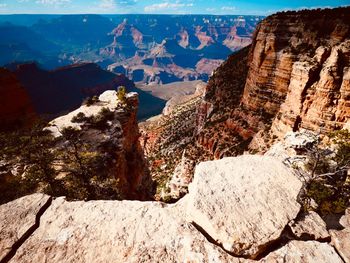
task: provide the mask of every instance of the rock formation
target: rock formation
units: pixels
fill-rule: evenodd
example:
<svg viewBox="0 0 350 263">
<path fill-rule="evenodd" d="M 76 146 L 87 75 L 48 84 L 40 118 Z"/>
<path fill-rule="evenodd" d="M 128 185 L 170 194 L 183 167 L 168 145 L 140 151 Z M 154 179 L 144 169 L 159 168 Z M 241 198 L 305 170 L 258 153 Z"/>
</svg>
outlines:
<svg viewBox="0 0 350 263">
<path fill-rule="evenodd" d="M 108 147 L 109 151 L 103 153 L 112 155 L 113 162 L 108 168 L 108 175 L 120 180 L 122 187 L 123 194 L 126 198 L 149 199 L 152 186 L 151 178 L 149 176 L 141 147 L 139 141 L 140 135 L 136 117 L 139 103 L 137 93 L 127 93 L 125 99 L 125 104 L 118 98 L 116 91 L 110 90 L 105 92 L 99 96 L 99 100 L 91 105 L 83 105 L 75 111 L 51 121 L 46 129 L 52 132 L 55 137 L 60 137 L 64 129 L 70 127 L 80 131 L 80 138 L 94 149 L 98 150 L 102 150 Z M 106 119 L 105 124 L 101 123 L 102 127 L 92 125 L 88 120 L 92 118 L 99 119 L 103 119 L 102 112 L 107 110 L 111 112 L 113 118 Z M 73 120 L 81 115 L 81 120 Z"/>
<path fill-rule="evenodd" d="M 244 60 L 246 56 L 243 50 L 234 55 L 218 69 L 209 82 L 205 99 L 201 105 L 198 118 L 199 124 L 198 142 L 210 151 L 214 157 L 237 154 L 231 149 L 231 145 L 237 145 L 237 141 L 247 141 L 241 151 L 249 148 L 261 151 L 265 151 L 273 138 L 282 138 L 287 131 L 296 130 L 303 128 L 325 134 L 330 131 L 342 128 L 350 116 L 349 93 L 350 41 L 349 37 L 350 23 L 349 7 L 345 8 L 278 13 L 267 18 L 260 23 L 255 33 L 248 57 L 246 69 L 239 60 Z"/>
<path fill-rule="evenodd" d="M 274 157 L 247 156 L 235 158 L 226 158 L 222 160 L 202 163 L 197 169 L 188 195 L 175 204 L 165 204 L 157 202 L 122 201 L 84 201 L 68 202 L 62 197 L 54 199 L 49 206 L 40 200 L 49 200 L 48 197 L 35 195 L 27 196 L 4 205 L 0 206 L 0 216 L 8 213 L 10 207 L 12 221 L 0 220 L 0 246 L 8 248 L 2 256 L 3 262 L 151 262 L 257 262 L 249 260 L 254 258 L 262 262 L 306 262 L 343 262 L 332 245 L 312 240 L 306 241 L 287 235 L 288 224 L 297 217 L 300 207 L 297 201 L 302 184 L 296 175 Z M 40 220 L 40 224 L 36 224 L 30 235 L 22 237 L 22 230 L 17 227 L 22 222 L 29 222 L 29 226 L 33 225 L 33 218 L 37 216 Z M 6 228 L 11 230 L 11 235 L 23 239 L 15 246 L 16 239 L 10 238 Z M 38 215 L 38 208 L 44 211 Z"/>
</svg>

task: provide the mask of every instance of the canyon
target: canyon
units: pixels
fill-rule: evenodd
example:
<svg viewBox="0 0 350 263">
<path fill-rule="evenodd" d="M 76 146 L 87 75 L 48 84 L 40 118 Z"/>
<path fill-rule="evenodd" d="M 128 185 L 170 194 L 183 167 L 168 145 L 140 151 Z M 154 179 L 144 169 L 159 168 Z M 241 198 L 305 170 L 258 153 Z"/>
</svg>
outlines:
<svg viewBox="0 0 350 263">
<path fill-rule="evenodd" d="M 253 32 L 257 24 L 264 17 L 258 16 L 222 16 L 200 15 L 191 16 L 173 15 L 66 15 L 59 16 L 51 15 L 16 15 L 10 16 L 0 15 L 0 34 L 6 36 L 0 39 L 0 51 L 3 55 L 0 59 L 0 64 L 4 66 L 15 62 L 20 63 L 36 61 L 42 68 L 51 70 L 58 67 L 89 62 L 97 64 L 103 68 L 116 73 L 122 73 L 135 82 L 146 84 L 150 83 L 163 84 L 179 81 L 200 79 L 206 81 L 214 69 L 225 60 L 230 53 L 250 44 Z"/>
<path fill-rule="evenodd" d="M 283 12 L 268 17 L 259 24 L 253 38 L 253 44 L 233 54 L 214 72 L 207 85 L 203 95 L 198 94 L 197 98 L 180 105 L 168 116 L 162 116 L 140 128 L 149 135 L 148 156 L 151 161 L 151 173 L 163 185 L 160 196 L 167 196 L 165 192 L 178 187 L 169 185 L 173 177 L 181 183 L 180 175 L 174 171 L 182 171 L 184 181 L 190 182 L 195 165 L 203 161 L 238 155 L 248 152 L 253 153 L 264 153 L 276 142 L 282 139 L 287 132 L 301 129 L 310 130 L 325 137 L 329 132 L 343 129 L 349 120 L 349 86 L 348 73 L 350 64 L 349 49 L 349 8 L 322 10 L 307 10 L 299 12 Z M 328 29 L 320 32 L 320 28 Z"/>
<path fill-rule="evenodd" d="M 0 205 L 0 262 L 163 262 L 350 262 L 349 248 L 350 228 L 350 205 L 347 197 L 340 212 L 325 215 L 320 212 L 320 205 L 310 193 L 310 183 L 317 178 L 306 169 L 308 158 L 307 151 L 322 141 L 333 156 L 338 152 L 330 146 L 329 132 L 349 133 L 350 117 L 350 7 L 332 9 L 292 11 L 282 12 L 269 16 L 258 24 L 250 45 L 235 52 L 214 71 L 207 84 L 195 80 L 183 87 L 178 97 L 173 97 L 174 90 L 179 88 L 177 82 L 161 86 L 157 80 L 150 86 L 144 86 L 145 75 L 141 75 L 139 86 L 145 93 L 168 101 L 162 113 L 137 125 L 136 116 L 138 105 L 138 94 L 111 90 L 100 95 L 99 100 L 53 120 L 46 129 L 59 139 L 63 130 L 70 127 L 82 131 L 85 142 L 93 143 L 97 149 L 104 142 L 117 144 L 113 151 L 117 157 L 108 170 L 124 183 L 125 200 L 76 200 L 39 193 L 28 195 Z M 114 43 L 100 51 L 109 56 L 117 56 L 117 50 L 124 48 L 118 42 L 127 31 L 128 42 L 140 47 L 148 43 L 141 32 L 124 20 L 112 32 Z M 191 45 L 191 34 L 182 30 L 178 39 L 164 41 L 157 45 L 152 54 L 169 60 L 150 60 L 153 66 L 174 59 L 168 51 L 176 41 L 182 48 Z M 97 115 L 103 107 L 114 111 L 114 118 L 105 123 L 108 129 L 96 130 L 86 118 Z M 204 49 L 214 41 L 198 27 L 194 30 L 197 49 Z M 231 48 L 237 43 L 248 43 L 234 36 L 240 29 L 227 30 L 231 35 L 223 41 Z M 346 164 L 340 182 L 349 189 L 350 164 Z"/>
</svg>

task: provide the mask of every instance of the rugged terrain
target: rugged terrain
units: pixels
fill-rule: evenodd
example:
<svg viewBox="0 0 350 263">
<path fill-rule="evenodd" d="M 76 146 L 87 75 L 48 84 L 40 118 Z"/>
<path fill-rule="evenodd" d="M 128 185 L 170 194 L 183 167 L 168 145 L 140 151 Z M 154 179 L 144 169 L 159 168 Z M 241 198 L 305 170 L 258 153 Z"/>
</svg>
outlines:
<svg viewBox="0 0 350 263">
<path fill-rule="evenodd" d="M 254 36 L 247 60 L 247 70 L 242 69 L 229 62 L 221 67 L 210 81 L 207 89 L 207 93 L 200 109 L 201 113 L 198 118 L 198 130 L 199 143 L 203 145 L 217 157 L 223 155 L 226 151 L 233 152 L 226 144 L 226 133 L 231 137 L 239 137 L 248 143 L 254 138 L 249 148 L 253 149 L 262 150 L 271 143 L 272 139 L 282 138 L 287 131 L 304 128 L 324 134 L 332 130 L 341 129 L 349 118 L 349 71 L 350 61 L 349 52 L 350 44 L 349 39 L 350 21 L 349 8 L 280 13 L 269 17 L 259 24 Z M 247 78 L 237 82 L 237 73 L 233 68 L 243 70 L 242 74 L 247 74 Z M 224 78 L 230 78 L 239 86 L 235 87 Z M 234 56 L 244 56 L 242 51 Z"/>
<path fill-rule="evenodd" d="M 200 15 L 189 16 L 163 15 L 70 15 L 56 16 L 32 15 L 26 16 L 15 15 L 11 16 L 0 16 L 0 34 L 4 36 L 0 40 L 0 65 L 16 62 L 37 61 L 44 69 L 51 69 L 61 66 L 85 62 L 91 62 L 99 64 L 102 68 L 124 74 L 133 81 L 141 83 L 156 83 L 164 84 L 177 81 L 202 79 L 206 82 L 212 72 L 230 53 L 250 44 L 253 32 L 257 24 L 263 18 L 258 16 L 222 16 Z"/>
<path fill-rule="evenodd" d="M 258 26 L 254 36 L 252 45 L 233 54 L 215 71 L 207 86 L 202 99 L 200 98 L 190 107 L 178 105 L 178 110 L 172 113 L 176 116 L 191 116 L 184 121 L 181 117 L 167 119 L 166 116 L 150 125 L 146 133 L 150 134 L 156 146 L 150 154 L 153 163 L 157 168 L 154 175 L 164 178 L 178 178 L 178 171 L 184 174 L 185 181 L 190 181 L 190 170 L 201 160 L 218 159 L 227 156 L 236 156 L 247 151 L 264 153 L 275 141 L 281 140 L 288 131 L 296 131 L 301 128 L 325 135 L 332 131 L 342 129 L 350 118 L 349 89 L 349 75 L 350 61 L 349 52 L 350 8 L 346 8 L 278 13 L 263 20 Z M 168 138 L 181 138 L 182 143 L 169 144 Z M 175 160 L 170 169 L 162 169 L 168 162 L 163 160 Z"/>
<path fill-rule="evenodd" d="M 127 151 L 132 154 L 145 152 L 151 174 L 157 185 L 156 198 L 167 202 L 113 201 L 69 201 L 63 197 L 55 198 L 40 194 L 29 195 L 0 206 L 0 257 L 3 262 L 155 262 L 350 262 L 349 160 L 350 138 L 349 128 L 350 6 L 345 8 L 278 13 L 267 18 L 258 25 L 251 45 L 235 53 L 214 72 L 206 87 L 199 85 L 195 93 L 182 96 L 180 100 L 172 102 L 162 114 L 139 125 L 143 136 L 139 137 L 134 110 L 127 118 L 116 106 L 116 113 L 129 128 L 118 129 L 112 122 L 103 123 L 110 128 L 100 133 L 90 129 L 91 122 L 71 121 L 79 112 L 88 115 L 107 100 L 112 104 L 116 103 L 114 91 L 100 95 L 100 101 L 55 120 L 49 129 L 59 136 L 62 126 L 74 126 L 82 131 L 89 141 L 100 142 L 94 139 L 116 138 L 124 148 L 116 151 L 131 161 L 130 177 L 140 191 L 149 181 L 134 177 L 133 168 L 144 159 L 128 158 Z M 338 144 L 332 144 L 328 133 L 336 131 L 346 139 Z M 346 200 L 336 199 L 321 203 L 325 196 L 333 197 L 343 193 Z M 316 163 L 327 166 L 325 173 L 318 173 Z M 134 41 L 141 44 L 142 36 L 136 31 Z M 134 106 L 135 93 L 126 96 Z M 206 45 L 208 38 L 199 33 L 202 40 L 201 45 Z M 185 33 L 179 43 L 186 46 Z M 333 205 L 341 209 L 332 211 Z M 113 33 L 118 36 L 120 28 Z"/>
</svg>

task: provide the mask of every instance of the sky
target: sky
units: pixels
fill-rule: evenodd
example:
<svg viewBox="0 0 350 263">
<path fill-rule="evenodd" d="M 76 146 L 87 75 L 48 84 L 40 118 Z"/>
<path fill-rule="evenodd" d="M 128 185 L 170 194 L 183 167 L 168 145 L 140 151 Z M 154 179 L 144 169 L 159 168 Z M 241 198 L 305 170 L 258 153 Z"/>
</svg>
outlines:
<svg viewBox="0 0 350 263">
<path fill-rule="evenodd" d="M 306 8 L 333 7 L 350 5 L 350 0 L 291 0 L 287 1 L 283 0 L 0 0 L 0 14 L 87 14 L 85 13 L 94 14 L 211 14 L 222 15 L 226 14 L 239 15 L 267 15 L 281 10 L 302 9 Z"/>
</svg>

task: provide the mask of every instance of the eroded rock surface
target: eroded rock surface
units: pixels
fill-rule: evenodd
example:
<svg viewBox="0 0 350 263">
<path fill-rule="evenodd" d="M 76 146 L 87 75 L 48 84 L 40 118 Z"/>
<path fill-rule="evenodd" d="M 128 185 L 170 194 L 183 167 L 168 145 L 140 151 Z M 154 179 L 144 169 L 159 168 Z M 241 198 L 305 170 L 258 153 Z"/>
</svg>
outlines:
<svg viewBox="0 0 350 263">
<path fill-rule="evenodd" d="M 235 158 L 225 158 L 221 160 L 201 163 L 197 166 L 193 182 L 189 187 L 189 201 L 187 209 L 188 219 L 198 225 L 227 250 L 237 255 L 255 258 L 271 242 L 278 239 L 288 222 L 296 217 L 300 208 L 297 198 L 302 185 L 298 178 L 280 162 L 273 158 L 269 157 L 250 156 L 246 155 Z"/>
<path fill-rule="evenodd" d="M 46 128 L 56 137 L 60 137 L 64 128 L 71 127 L 80 131 L 81 135 L 81 140 L 95 150 L 104 151 L 100 154 L 110 157 L 113 160 L 106 170 L 110 178 L 119 180 L 122 195 L 129 199 L 150 200 L 152 189 L 152 181 L 147 170 L 147 166 L 144 160 L 144 154 L 139 141 L 140 134 L 137 122 L 137 112 L 139 104 L 138 94 L 134 92 L 127 93 L 125 96 L 125 103 L 118 99 L 117 92 L 113 90 L 108 90 L 101 94 L 96 102 L 91 105 L 83 105 L 77 109 L 65 115 L 55 119 L 50 122 L 50 126 Z M 103 111 L 110 111 L 111 116 L 106 123 L 106 128 L 96 127 L 90 124 L 87 118 L 104 119 Z M 84 117 L 77 120 L 73 120 L 81 115 Z M 105 151 L 106 147 L 109 151 Z"/>
<path fill-rule="evenodd" d="M 24 236 L 31 233 L 35 228 L 40 214 L 44 211 L 46 206 L 48 206 L 51 199 L 49 196 L 42 194 L 34 194 L 32 195 L 26 196 L 5 204 L 0 206 L 0 262 L 3 262 L 8 254 L 12 251 L 15 244 L 19 242 L 22 238 Z"/>
<path fill-rule="evenodd" d="M 197 142 L 210 151 L 214 158 L 237 155 L 248 149 L 256 151 L 265 152 L 275 139 L 281 139 L 286 132 L 303 128 L 324 134 L 336 129 L 341 129 L 350 117 L 350 106 L 349 102 L 350 80 L 350 41 L 349 37 L 350 23 L 350 7 L 327 10 L 312 10 L 296 12 L 283 12 L 269 16 L 260 23 L 255 32 L 249 55 L 244 54 L 244 49 L 234 54 L 217 69 L 209 81 L 205 96 L 198 118 L 202 129 L 198 135 Z M 212 105 L 210 112 L 206 109 L 208 104 Z"/>
</svg>

